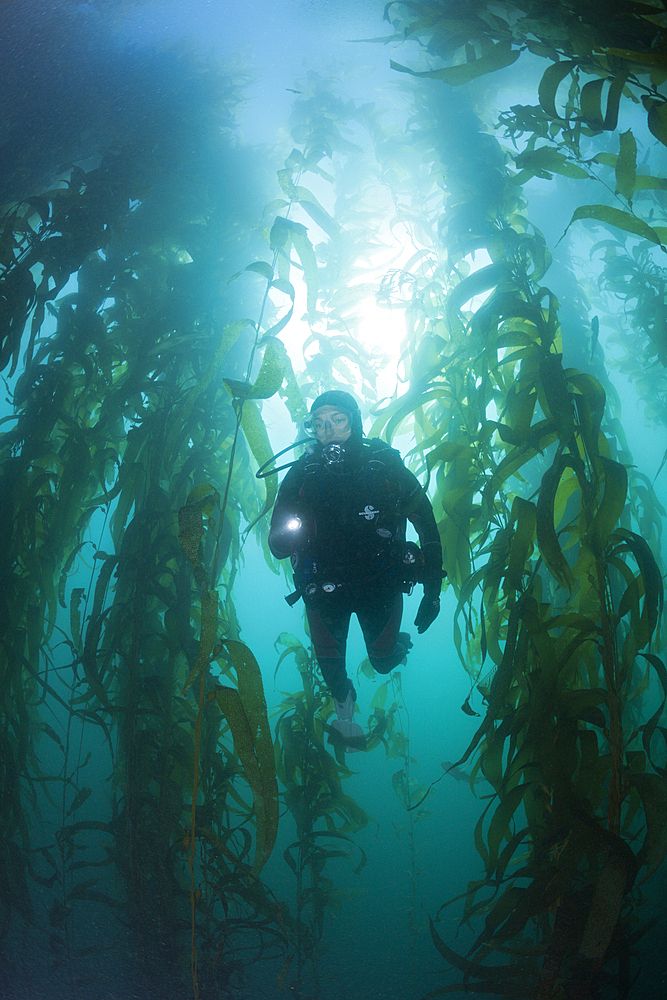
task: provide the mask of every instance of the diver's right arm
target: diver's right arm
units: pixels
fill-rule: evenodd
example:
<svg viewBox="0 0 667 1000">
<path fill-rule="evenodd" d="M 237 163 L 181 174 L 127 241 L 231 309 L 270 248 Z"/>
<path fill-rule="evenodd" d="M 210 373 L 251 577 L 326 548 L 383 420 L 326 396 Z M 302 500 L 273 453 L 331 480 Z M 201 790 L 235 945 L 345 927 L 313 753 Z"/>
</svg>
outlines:
<svg viewBox="0 0 667 1000">
<path fill-rule="evenodd" d="M 277 559 L 287 558 L 304 546 L 307 534 L 306 518 L 302 509 L 301 490 L 303 479 L 300 471 L 293 467 L 288 472 L 280 487 L 272 515 L 268 540 L 270 550 Z"/>
</svg>

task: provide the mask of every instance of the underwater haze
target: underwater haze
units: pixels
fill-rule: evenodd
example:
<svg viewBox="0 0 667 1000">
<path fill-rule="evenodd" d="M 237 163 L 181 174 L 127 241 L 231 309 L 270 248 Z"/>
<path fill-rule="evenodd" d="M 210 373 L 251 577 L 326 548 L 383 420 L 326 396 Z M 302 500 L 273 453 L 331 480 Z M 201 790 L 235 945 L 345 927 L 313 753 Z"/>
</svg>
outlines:
<svg viewBox="0 0 667 1000">
<path fill-rule="evenodd" d="M 402 1000 L 475 994 L 535 1000 L 662 999 L 667 985 L 664 945 L 667 836 L 667 671 L 663 637 L 667 450 L 667 8 L 663 0 L 457 0 L 284 0 L 85 0 L 8 0 L 0 6 L 0 361 L 4 390 L 0 419 L 0 1000 L 279 1000 Z M 413 627 L 422 587 L 406 597 L 403 624 L 414 642 L 406 661 L 385 677 L 374 672 L 354 618 L 346 654 L 366 749 L 353 753 L 333 726 L 335 707 L 317 666 L 301 600 L 290 607 L 291 571 L 268 550 L 268 523 L 285 465 L 302 455 L 303 421 L 319 393 L 336 388 L 355 394 L 367 434 L 397 448 L 432 500 L 445 565 L 440 614 L 423 636 Z"/>
</svg>

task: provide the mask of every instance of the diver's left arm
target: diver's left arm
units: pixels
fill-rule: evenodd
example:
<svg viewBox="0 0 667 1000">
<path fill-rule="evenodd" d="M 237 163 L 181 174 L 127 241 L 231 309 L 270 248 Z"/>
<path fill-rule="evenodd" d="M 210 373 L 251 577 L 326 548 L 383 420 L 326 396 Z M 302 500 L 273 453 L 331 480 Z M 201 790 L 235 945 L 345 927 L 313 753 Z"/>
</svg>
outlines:
<svg viewBox="0 0 667 1000">
<path fill-rule="evenodd" d="M 406 490 L 406 515 L 414 527 L 418 535 L 425 562 L 424 575 L 424 595 L 420 604 L 414 624 L 420 634 L 426 631 L 439 614 L 441 584 L 443 575 L 442 564 L 442 550 L 440 538 L 431 503 L 418 481 L 405 467 L 403 485 Z"/>
</svg>

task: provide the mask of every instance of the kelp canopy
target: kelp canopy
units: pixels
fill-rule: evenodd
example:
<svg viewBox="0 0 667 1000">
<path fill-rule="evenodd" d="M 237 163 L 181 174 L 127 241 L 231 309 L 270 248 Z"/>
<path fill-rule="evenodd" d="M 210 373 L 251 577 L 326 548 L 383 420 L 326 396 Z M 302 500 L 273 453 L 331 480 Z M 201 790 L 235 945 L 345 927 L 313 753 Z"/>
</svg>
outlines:
<svg viewBox="0 0 667 1000">
<path fill-rule="evenodd" d="M 663 590 L 660 550 L 663 511 L 647 474 L 632 463 L 607 365 L 612 353 L 656 424 L 665 425 L 667 177 L 660 171 L 667 139 L 667 17 L 662 3 L 387 3 L 384 43 L 410 101 L 405 117 L 351 98 L 330 78 L 312 73 L 297 85 L 288 146 L 268 154 L 242 146 L 234 125 L 244 82 L 189 53 L 151 56 L 152 89 L 143 113 L 72 134 L 67 151 L 26 135 L 22 157 L 32 169 L 7 175 L 0 238 L 1 361 L 12 406 L 2 422 L 0 490 L 5 535 L 0 568 L 1 774 L 0 893 L 6 993 L 21 972 L 15 946 L 27 924 L 44 939 L 51 971 L 73 996 L 95 971 L 101 947 L 84 933 L 89 912 L 116 915 L 114 947 L 132 949 L 127 978 L 155 997 L 195 995 L 232 996 L 240 967 L 263 959 L 300 996 L 308 967 L 317 993 L 319 945 L 335 892 L 324 866 L 343 855 L 364 866 L 353 837 L 368 819 L 340 784 L 347 771 L 342 748 L 325 749 L 329 703 L 306 647 L 288 632 L 278 642 L 297 662 L 304 689 L 286 698 L 272 734 L 258 663 L 240 635 L 233 594 L 248 532 L 263 540 L 276 479 L 259 486 L 252 470 L 272 455 L 260 401 L 278 396 L 296 424 L 319 389 L 353 378 L 367 401 L 374 434 L 413 436 L 409 461 L 429 482 L 455 601 L 454 638 L 484 715 L 456 764 L 471 761 L 493 789 L 473 835 L 483 871 L 464 891 L 463 920 L 477 935 L 465 957 L 430 923 L 434 947 L 462 981 L 435 989 L 538 997 L 591 996 L 613 976 L 618 996 L 629 996 L 642 887 L 667 854 L 667 731 L 663 724 L 667 677 L 660 647 Z M 402 232 L 409 252 L 371 289 L 380 301 L 405 311 L 402 380 L 390 399 L 375 396 L 379 359 L 363 348 L 361 302 L 369 291 L 370 260 L 385 229 Z M 278 899 L 264 869 L 279 831 L 280 796 L 297 831 L 283 855 L 296 881 L 296 905 Z M 408 810 L 419 804 L 391 717 L 377 700 L 368 743 L 404 760 L 395 788 Z M 309 335 L 301 356 L 284 348 L 303 283 Z M 557 232 L 540 231 L 531 208 L 558 183 Z M 520 104 L 497 100 L 525 65 Z M 381 227 L 369 207 L 380 190 L 393 208 Z M 551 268 L 566 244 L 574 253 Z"/>
</svg>

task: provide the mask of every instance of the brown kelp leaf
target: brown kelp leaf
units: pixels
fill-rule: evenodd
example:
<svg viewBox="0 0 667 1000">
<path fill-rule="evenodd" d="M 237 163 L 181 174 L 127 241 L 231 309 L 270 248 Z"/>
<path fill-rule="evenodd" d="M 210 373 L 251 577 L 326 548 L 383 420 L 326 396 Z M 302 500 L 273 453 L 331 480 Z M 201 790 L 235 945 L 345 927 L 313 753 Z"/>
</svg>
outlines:
<svg viewBox="0 0 667 1000">
<path fill-rule="evenodd" d="M 627 782 L 638 790 L 642 803 L 646 820 L 646 836 L 637 860 L 647 866 L 647 872 L 642 881 L 646 881 L 658 868 L 667 854 L 667 779 L 661 775 L 649 773 L 628 773 L 626 777 Z"/>
<path fill-rule="evenodd" d="M 238 399 L 264 399 L 269 398 L 277 392 L 282 384 L 285 372 L 285 349 L 281 342 L 274 338 L 267 339 L 260 370 L 254 384 L 230 379 L 223 380 L 226 387 L 232 396 Z"/>
<path fill-rule="evenodd" d="M 574 582 L 572 572 L 560 546 L 554 522 L 554 510 L 556 494 L 564 469 L 570 461 L 562 454 L 551 467 L 543 474 L 536 510 L 536 534 L 540 553 L 550 571 L 559 583 L 571 590 Z"/>
<path fill-rule="evenodd" d="M 199 545 L 204 533 L 204 516 L 210 516 L 214 509 L 220 502 L 220 496 L 217 490 L 209 483 L 203 483 L 196 486 L 189 494 L 185 505 L 179 509 L 178 515 L 179 527 L 179 541 L 194 569 L 197 565 Z"/>
<path fill-rule="evenodd" d="M 237 672 L 238 690 L 227 687 L 216 687 L 216 699 L 230 726 L 235 746 L 253 795 L 257 824 L 257 845 L 252 871 L 257 875 L 268 859 L 274 846 L 278 827 L 278 792 L 273 743 L 271 738 L 263 687 L 259 667 L 251 651 L 243 643 L 228 639 L 225 643 Z"/>
<path fill-rule="evenodd" d="M 604 492 L 589 529 L 587 539 L 593 554 L 597 557 L 601 556 L 623 512 L 626 503 L 628 483 L 627 471 L 624 466 L 617 462 L 599 455 L 595 461 L 598 469 L 602 471 L 604 479 Z"/>
<path fill-rule="evenodd" d="M 603 223 L 614 228 L 620 229 L 633 235 L 640 236 L 652 243 L 660 245 L 662 241 L 658 232 L 637 216 L 625 211 L 609 206 L 595 204 L 578 207 L 574 212 L 563 234 L 563 237 L 574 222 L 587 219 Z"/>
</svg>

